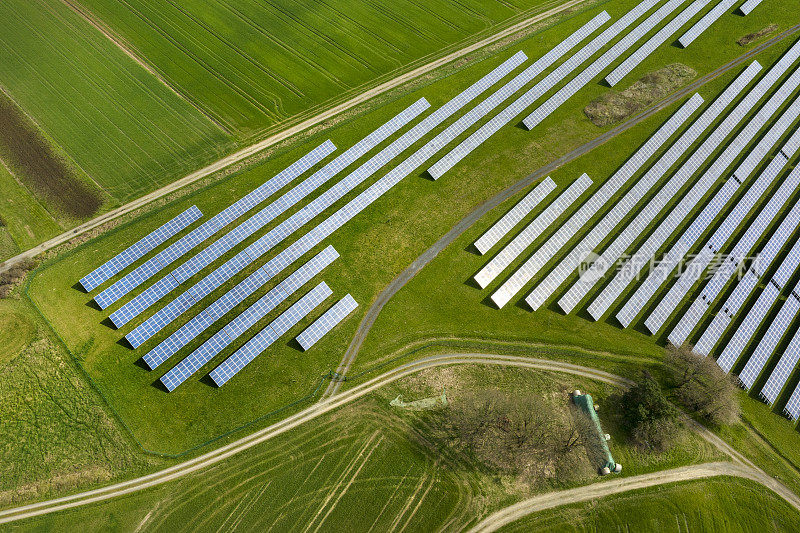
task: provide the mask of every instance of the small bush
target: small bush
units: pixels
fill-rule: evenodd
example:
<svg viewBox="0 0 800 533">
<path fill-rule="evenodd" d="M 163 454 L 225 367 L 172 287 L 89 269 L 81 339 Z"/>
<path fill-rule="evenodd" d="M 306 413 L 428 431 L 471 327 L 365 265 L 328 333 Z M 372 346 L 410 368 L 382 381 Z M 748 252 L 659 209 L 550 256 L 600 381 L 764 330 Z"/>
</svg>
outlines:
<svg viewBox="0 0 800 533">
<path fill-rule="evenodd" d="M 640 447 L 661 451 L 669 449 L 677 436 L 679 427 L 678 419 L 679 411 L 669 400 L 658 383 L 646 370 L 635 385 L 620 396 L 620 409 L 624 427 L 627 431 L 633 443 Z"/>
</svg>

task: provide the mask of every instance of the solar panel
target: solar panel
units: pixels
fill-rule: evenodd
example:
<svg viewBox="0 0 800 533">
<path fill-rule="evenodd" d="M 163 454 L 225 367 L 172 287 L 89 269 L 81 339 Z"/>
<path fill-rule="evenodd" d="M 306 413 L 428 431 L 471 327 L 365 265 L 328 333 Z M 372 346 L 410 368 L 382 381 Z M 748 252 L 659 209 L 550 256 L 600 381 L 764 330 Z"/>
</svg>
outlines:
<svg viewBox="0 0 800 533">
<path fill-rule="evenodd" d="M 659 160 L 620 200 L 615 202 L 611 209 L 598 223 L 594 224 L 589 232 L 581 241 L 534 289 L 525 300 L 532 309 L 537 310 L 613 229 L 627 212 L 631 210 L 641 198 L 644 193 L 658 178 L 663 170 L 659 170 L 665 159 L 677 158 L 682 152 L 673 145 Z M 699 107 L 704 100 L 696 93 L 638 149 L 634 154 L 606 183 L 596 194 L 603 194 L 605 204 L 652 156 L 689 118 Z M 568 314 L 581 299 L 572 290 L 559 300 L 559 304 Z M 699 128 L 699 124 L 707 112 L 685 132 L 681 138 L 692 137 Z M 577 216 L 584 218 L 594 215 L 588 212 Z"/>
<path fill-rule="evenodd" d="M 696 23 L 679 38 L 678 41 L 684 49 L 690 44 L 715 22 L 733 6 L 739 0 L 722 0 Z"/>
<path fill-rule="evenodd" d="M 358 304 L 349 293 L 341 299 L 295 338 L 305 352 L 310 348 L 337 325 L 347 316 L 357 308 Z"/>
<path fill-rule="evenodd" d="M 367 189 L 267 263 L 262 269 L 271 277 L 277 274 L 315 246 L 408 174 L 409 174 L 427 158 L 435 139 L 418 150 Z M 515 54 L 420 122 L 353 173 L 362 181 L 370 174 L 377 170 L 374 160 L 379 156 L 399 147 L 407 147 L 480 94 L 524 60 L 524 55 Z M 296 213 L 286 221 L 249 246 L 242 252 L 250 261 L 254 261 L 282 240 L 303 223 L 312 208 L 307 206 L 300 214 Z M 240 270 L 228 268 L 227 263 L 210 275 L 229 278 Z M 343 187 L 336 187 L 330 194 L 323 195 L 328 203 L 340 197 Z M 323 209 L 325 204 L 321 201 L 314 204 L 314 209 Z M 354 186 L 354 181 L 349 179 L 345 183 Z M 223 298 L 234 298 L 226 294 Z"/>
<path fill-rule="evenodd" d="M 590 186 L 593 181 L 584 173 L 554 202 L 552 210 L 548 210 L 536 220 L 493 260 L 479 274 L 480 278 L 476 277 L 476 281 L 487 284 L 512 262 L 543 230 L 545 226 L 550 224 Z M 500 308 L 529 281 L 538 269 L 542 254 L 537 252 L 520 267 L 491 297 L 495 304 Z M 549 253 L 555 253 L 555 248 L 562 239 L 564 224 L 559 229 L 538 251 L 544 250 Z M 566 224 L 570 224 L 574 216 Z"/>
<path fill-rule="evenodd" d="M 645 320 L 645 324 L 651 333 L 656 333 L 662 326 L 673 310 L 677 308 L 690 289 L 714 257 L 722 248 L 756 203 L 774 182 L 780 172 L 788 161 L 782 154 L 778 154 L 752 186 L 747 191 L 697 255 L 690 262 L 686 269 L 664 297 L 650 316 Z"/>
<path fill-rule="evenodd" d="M 679 14 L 671 20 L 639 48 L 629 56 L 604 79 L 612 87 L 620 81 L 637 66 L 685 24 L 700 12 L 705 6 L 709 4 L 710 0 L 696 0 Z M 677 3 L 682 4 L 683 0 Z"/>
<path fill-rule="evenodd" d="M 142 257 L 161 244 L 187 227 L 192 223 L 202 217 L 200 210 L 194 205 L 189 208 L 147 235 L 82 278 L 79 283 L 88 293 Z"/>
<path fill-rule="evenodd" d="M 317 189 L 345 168 L 418 116 L 430 106 L 424 98 L 417 101 L 349 149 L 259 212 L 241 226 L 233 230 L 217 242 L 176 269 L 170 274 L 181 284 L 215 260 Z M 133 308 L 141 311 L 150 307 L 163 296 L 157 287 L 159 283 L 165 283 L 166 276 L 139 295 L 112 315 L 112 322 L 124 324 L 138 315 L 132 313 Z M 397 146 L 393 144 L 382 151 L 378 156 L 387 156 L 384 152 L 394 150 Z M 356 172 L 363 174 L 368 167 L 365 163 Z M 225 274 L 236 274 L 231 271 L 224 271 Z M 281 229 L 272 231 L 284 231 L 286 224 Z M 218 271 L 213 274 L 219 277 Z M 375 163 L 372 159 L 368 163 Z"/>
<path fill-rule="evenodd" d="M 333 143 L 328 140 L 267 181 L 203 224 L 181 239 L 160 252 L 146 263 L 129 274 L 98 295 L 95 299 L 102 308 L 106 308 L 161 270 L 165 268 L 222 229 L 231 221 L 248 211 L 309 169 L 335 150 Z M 180 282 L 184 281 L 173 271 L 172 275 Z M 141 297 L 137 307 L 141 307 L 146 297 Z"/>
<path fill-rule="evenodd" d="M 217 386 L 222 386 L 287 331 L 305 317 L 332 293 L 326 282 L 322 282 L 304 296 L 246 343 L 238 350 L 212 371 L 209 375 Z"/>
<path fill-rule="evenodd" d="M 739 9 L 743 15 L 747 15 L 756 7 L 760 4 L 762 0 L 748 0 L 742 4 Z M 792 418 L 796 419 L 797 417 Z"/>
<path fill-rule="evenodd" d="M 542 94 L 551 88 L 568 73 L 585 60 L 580 58 L 581 51 L 568 59 L 524 94 L 496 115 L 480 128 L 433 165 L 427 170 L 430 176 L 437 179 L 503 126 L 509 122 Z M 610 19 L 609 15 L 604 11 L 591 20 L 572 34 L 550 52 L 558 51 L 559 56 L 583 40 Z"/>
<path fill-rule="evenodd" d="M 528 130 L 532 129 L 581 89 L 590 82 L 653 27 L 663 21 L 683 0 L 670 0 L 650 16 L 632 31 L 627 33 L 612 47 L 524 119 L 523 124 Z M 601 45 L 594 50 L 581 60 L 588 58 L 603 47 L 637 19 L 658 3 L 642 2 L 613 25 L 594 41 Z"/>
<path fill-rule="evenodd" d="M 777 109 L 776 104 L 785 100 L 785 94 L 777 90 L 766 103 L 727 146 L 678 204 L 639 248 L 633 256 L 589 307 L 588 311 L 595 319 L 599 319 L 650 260 L 656 251 L 688 215 L 716 181 L 733 162 Z M 619 243 L 612 244 L 609 248 L 614 253 L 609 257 L 604 251 L 603 258 L 606 264 L 612 264 L 633 240 L 637 236 L 646 229 L 663 206 L 698 169 L 701 163 L 707 159 L 720 143 L 747 114 L 763 96 L 767 89 L 775 81 L 776 67 L 773 67 L 745 97 L 652 200 L 645 209 L 618 238 Z M 796 86 L 800 80 L 800 71 L 796 71 L 784 85 Z M 630 313 L 616 315 L 619 320 L 629 320 Z M 637 314 L 640 309 L 633 309 Z"/>
<path fill-rule="evenodd" d="M 800 310 L 800 301 L 791 294 L 782 305 L 776 317 L 770 324 L 767 331 L 761 339 L 739 375 L 739 380 L 747 390 L 751 388 L 783 336 Z M 799 285 L 796 289 L 800 289 Z"/>
<path fill-rule="evenodd" d="M 474 246 L 482 255 L 485 254 L 527 215 L 535 207 L 556 188 L 555 183 L 549 176 L 541 182 L 532 190 L 510 210 L 486 231 L 480 238 L 475 241 Z"/>
<path fill-rule="evenodd" d="M 266 315 L 340 256 L 332 246 L 328 246 L 299 268 L 238 316 L 223 328 L 226 335 L 215 340 L 214 345 L 222 349 Z M 234 289 L 235 298 L 221 300 L 204 310 L 143 356 L 143 359 L 151 370 L 162 364 L 204 331 L 237 303 L 242 301 L 261 284 L 251 275 L 239 285 L 239 290 Z M 199 369 L 207 360 L 202 360 L 201 356 L 209 354 L 213 357 L 216 352 L 212 353 L 202 346 L 179 363 L 180 368 L 173 374 L 188 377 L 193 372 L 188 372 L 188 368 Z M 180 383 L 177 378 L 171 377 L 170 381 L 176 384 Z"/>
<path fill-rule="evenodd" d="M 752 291 L 758 285 L 758 277 L 749 269 L 744 275 L 721 309 L 714 317 L 711 323 L 705 330 L 700 338 L 694 347 L 694 351 L 705 356 L 709 355 L 730 323 L 733 316 L 743 304 Z"/>
<path fill-rule="evenodd" d="M 591 180 L 587 177 L 582 176 L 575 181 L 493 258 L 474 278 L 481 288 L 485 288 L 501 273 L 529 246 L 571 205 L 586 191 L 591 184 Z"/>
<path fill-rule="evenodd" d="M 791 158 L 800 148 L 800 127 L 794 131 L 794 132 L 784 144 L 781 150 L 782 152 L 787 158 Z"/>
</svg>

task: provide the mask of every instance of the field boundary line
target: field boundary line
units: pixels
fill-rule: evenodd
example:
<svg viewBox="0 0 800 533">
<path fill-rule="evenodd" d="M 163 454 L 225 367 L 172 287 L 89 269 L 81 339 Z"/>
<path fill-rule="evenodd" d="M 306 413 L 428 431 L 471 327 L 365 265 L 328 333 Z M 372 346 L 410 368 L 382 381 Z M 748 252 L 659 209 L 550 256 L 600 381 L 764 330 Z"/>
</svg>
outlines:
<svg viewBox="0 0 800 533">
<path fill-rule="evenodd" d="M 178 190 L 203 178 L 239 162 L 294 135 L 315 126 L 375 97 L 456 60 L 470 53 L 485 47 L 541 21 L 584 2 L 586 0 L 568 0 L 559 6 L 546 11 L 454 52 L 400 75 L 299 123 L 289 127 L 253 144 L 241 149 L 156 190 L 99 216 L 0 263 L 0 273 L 4 272 L 27 259 L 31 259 L 55 247 L 68 242 L 74 238 Z"/>
</svg>

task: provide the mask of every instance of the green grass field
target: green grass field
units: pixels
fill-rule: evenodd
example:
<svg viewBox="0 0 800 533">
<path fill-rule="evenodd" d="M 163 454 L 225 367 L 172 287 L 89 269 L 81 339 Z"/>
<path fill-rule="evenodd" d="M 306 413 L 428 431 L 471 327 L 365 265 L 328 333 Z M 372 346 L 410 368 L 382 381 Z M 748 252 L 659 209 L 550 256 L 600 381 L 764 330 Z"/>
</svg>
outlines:
<svg viewBox="0 0 800 533">
<path fill-rule="evenodd" d="M 18 251 L 28 249 L 41 242 L 59 233 L 61 228 L 50 213 L 19 183 L 6 167 L 0 164 L 0 216 L 2 223 L 0 234 L 6 236 L 8 244 L 4 245 L 0 244 L 0 258 L 12 256 Z"/>
<path fill-rule="evenodd" d="M 54 0 L 19 1 L 3 2 L 0 11 L 0 85 L 81 170 L 117 201 L 129 200 L 170 181 L 218 157 L 231 146 L 228 135 L 189 103 L 177 95 L 137 64 L 99 32 L 62 2 Z"/>
<path fill-rule="evenodd" d="M 177 90 L 236 135 L 249 136 L 301 114 L 317 109 L 408 68 L 481 36 L 557 4 L 543 0 L 485 1 L 467 0 L 456 2 L 444 0 L 427 1 L 339 0 L 320 2 L 305 0 L 280 0 L 267 2 L 216 0 L 212 2 L 189 1 L 180 3 L 133 1 L 122 4 L 111 0 L 90 0 L 81 2 L 160 72 Z"/>
<path fill-rule="evenodd" d="M 320 376 L 335 368 L 361 317 L 377 293 L 401 270 L 476 205 L 545 163 L 603 132 L 581 114 L 584 104 L 608 89 L 591 84 L 534 132 L 508 126 L 438 182 L 412 175 L 328 240 L 342 256 L 319 277 L 331 285 L 337 298 L 350 291 L 361 305 L 358 311 L 308 353 L 300 353 L 289 342 L 304 326 L 299 326 L 223 388 L 215 389 L 201 381 L 204 371 L 169 395 L 152 385 L 159 376 L 217 330 L 212 328 L 157 372 L 147 372 L 135 363 L 156 341 L 133 352 L 117 342 L 137 321 L 116 332 L 100 324 L 106 315 L 88 305 L 89 297 L 72 288 L 74 281 L 115 252 L 194 202 L 206 213 L 214 213 L 260 183 L 326 137 L 344 148 L 421 96 L 428 98 L 434 107 L 441 104 L 519 48 L 535 59 L 602 8 L 594 8 L 463 70 L 386 103 L 369 114 L 347 122 L 255 168 L 214 184 L 137 221 L 119 228 L 51 262 L 38 272 L 29 288 L 32 299 L 114 409 L 145 448 L 166 453 L 179 453 L 305 396 L 319 384 Z M 575 346 L 656 361 L 662 351 L 651 339 L 634 331 L 623 331 L 603 322 L 595 324 L 576 316 L 564 316 L 545 310 L 532 314 L 512 305 L 499 312 L 481 303 L 485 296 L 466 283 L 485 260 L 465 251 L 470 242 L 506 209 L 510 201 L 482 220 L 442 254 L 387 305 L 356 363 L 356 372 L 423 339 L 447 337 L 494 339 Z M 672 107 L 552 175 L 561 186 L 569 182 L 587 168 L 599 184 L 677 107 Z M 756 17 L 730 25 L 727 44 L 719 44 L 713 56 L 691 54 L 670 46 L 658 51 L 641 67 L 653 69 L 681 60 L 703 75 L 744 52 L 734 41 L 742 34 L 762 26 L 764 21 Z M 730 72 L 700 91 L 710 101 L 738 72 Z M 759 60 L 770 65 L 791 43 L 785 42 L 759 56 Z M 602 6 L 614 15 L 624 12 L 636 2 L 626 0 Z M 209 370 L 239 346 L 238 342 L 208 365 Z M 190 317 L 184 314 L 167 329 L 170 333 Z"/>
<path fill-rule="evenodd" d="M 69 529 L 80 522 L 87 530 L 128 531 L 140 526 L 148 530 L 184 531 L 233 528 L 294 530 L 309 524 L 324 530 L 352 529 L 358 531 L 379 531 L 402 527 L 417 531 L 459 529 L 504 506 L 535 493 L 599 480 L 585 460 L 577 469 L 581 474 L 574 480 L 530 487 L 514 481 L 515 476 L 477 464 L 472 457 L 447 449 L 425 422 L 427 414 L 393 409 L 388 402 L 399 393 L 410 399 L 441 392 L 441 385 L 446 384 L 451 403 L 459 401 L 464 390 L 499 389 L 521 402 L 533 395 L 554 396 L 561 410 L 566 410 L 569 400 L 566 391 L 579 387 L 603 399 L 614 390 L 608 386 L 568 375 L 532 372 L 522 369 L 462 365 L 429 370 L 392 384 L 374 394 L 221 463 L 180 480 L 119 499 L 20 523 L 20 530 Z M 687 433 L 681 453 L 647 454 L 631 450 L 613 431 L 613 453 L 627 460 L 625 476 L 679 464 L 719 459 L 705 442 Z"/>
<path fill-rule="evenodd" d="M 756 531 L 787 532 L 796 530 L 797 512 L 775 495 L 752 482 L 735 478 L 725 478 L 681 483 L 612 496 L 582 504 L 565 506 L 535 514 L 502 528 L 502 532 L 603 532 L 636 531 L 663 532 L 705 531 L 746 532 Z"/>
</svg>

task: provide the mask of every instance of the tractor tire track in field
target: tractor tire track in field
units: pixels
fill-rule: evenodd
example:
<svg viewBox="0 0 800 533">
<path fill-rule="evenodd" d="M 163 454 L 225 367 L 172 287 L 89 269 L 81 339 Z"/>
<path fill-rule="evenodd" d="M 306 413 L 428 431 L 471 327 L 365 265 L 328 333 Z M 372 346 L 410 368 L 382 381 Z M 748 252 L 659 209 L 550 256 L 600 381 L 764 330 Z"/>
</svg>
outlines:
<svg viewBox="0 0 800 533">
<path fill-rule="evenodd" d="M 631 380 L 604 371 L 569 363 L 545 359 L 480 353 L 456 353 L 426 357 L 399 366 L 322 402 L 317 403 L 276 423 L 210 452 L 152 474 L 72 495 L 0 511 L 0 524 L 7 523 L 91 504 L 137 492 L 185 477 L 190 474 L 216 465 L 229 458 L 305 424 L 402 378 L 427 369 L 456 364 L 473 364 L 496 365 L 565 373 L 621 387 L 630 386 Z M 751 479 L 770 489 L 800 512 L 800 498 L 784 485 L 747 461 L 741 462 L 739 453 L 730 454 L 728 444 L 719 448 L 716 436 L 701 426 L 700 436 L 732 458 L 732 463 L 721 463 L 726 466 L 695 465 L 683 468 L 685 474 L 679 479 L 690 479 L 689 475 L 705 472 L 704 476 L 737 475 Z M 600 490 L 610 494 L 638 488 L 627 480 L 641 481 L 644 476 L 635 476 L 544 495 L 515 505 L 525 510 L 525 502 L 529 502 L 530 508 L 540 505 L 536 500 L 556 493 L 555 501 L 566 503 L 562 493 L 571 494 L 575 501 L 582 501 L 579 494 Z M 648 486 L 674 482 L 674 476 L 668 471 L 646 475 Z M 513 511 L 523 516 L 525 511 Z"/>
<path fill-rule="evenodd" d="M 537 170 L 481 204 L 463 218 L 448 232 L 437 241 L 388 284 L 378 295 L 362 320 L 336 371 L 336 375 L 346 375 L 379 314 L 388 301 L 424 267 L 437 257 L 439 253 L 471 227 L 488 212 L 550 173 L 582 156 L 687 96 L 706 84 L 745 62 L 764 50 L 800 31 L 800 24 L 796 24 L 779 35 L 774 37 L 665 98 L 639 114 Z M 342 381 L 338 379 L 332 379 L 321 398 L 327 398 L 339 392 Z"/>
<path fill-rule="evenodd" d="M 197 181 L 198 180 L 243 160 L 290 137 L 368 101 L 372 98 L 406 83 L 440 67 L 525 29 L 534 24 L 583 3 L 586 0 L 568 0 L 555 7 L 537 15 L 524 20 L 488 37 L 389 80 L 329 109 L 225 157 L 159 189 L 101 215 L 30 249 L 0 263 L 0 273 L 4 272 L 26 260 L 31 259 L 102 225 L 118 218 Z"/>
</svg>

